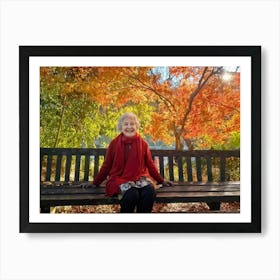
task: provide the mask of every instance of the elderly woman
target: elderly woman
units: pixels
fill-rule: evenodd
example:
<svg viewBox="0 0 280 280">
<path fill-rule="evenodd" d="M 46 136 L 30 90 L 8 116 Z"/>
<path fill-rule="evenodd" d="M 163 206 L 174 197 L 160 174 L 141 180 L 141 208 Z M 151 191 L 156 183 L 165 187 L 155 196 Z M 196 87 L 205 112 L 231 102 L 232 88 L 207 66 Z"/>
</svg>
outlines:
<svg viewBox="0 0 280 280">
<path fill-rule="evenodd" d="M 154 186 L 154 181 L 160 184 L 167 185 L 171 185 L 169 181 L 164 181 L 158 172 L 153 162 L 149 148 L 147 143 L 137 132 L 140 126 L 137 116 L 132 113 L 126 113 L 118 120 L 118 129 L 121 133 L 115 138 L 111 142 L 108 147 L 104 162 L 99 172 L 93 182 L 93 186 L 98 186 L 106 179 L 108 179 L 106 185 L 106 196 L 113 196 L 117 195 L 121 198 L 120 202 L 121 208 L 121 213 L 132 213 L 136 210 L 137 213 L 150 213 L 152 210 L 156 194 Z"/>
</svg>

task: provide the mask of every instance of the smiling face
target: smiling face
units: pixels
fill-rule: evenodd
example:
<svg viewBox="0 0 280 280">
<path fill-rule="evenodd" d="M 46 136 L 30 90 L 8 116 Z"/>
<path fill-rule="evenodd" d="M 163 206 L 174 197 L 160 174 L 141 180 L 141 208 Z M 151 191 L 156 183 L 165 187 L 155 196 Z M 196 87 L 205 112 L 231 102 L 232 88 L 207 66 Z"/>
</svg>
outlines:
<svg viewBox="0 0 280 280">
<path fill-rule="evenodd" d="M 125 118 L 122 123 L 121 126 L 121 132 L 127 137 L 132 137 L 136 134 L 137 130 L 137 126 L 135 121 L 131 118 Z"/>
</svg>

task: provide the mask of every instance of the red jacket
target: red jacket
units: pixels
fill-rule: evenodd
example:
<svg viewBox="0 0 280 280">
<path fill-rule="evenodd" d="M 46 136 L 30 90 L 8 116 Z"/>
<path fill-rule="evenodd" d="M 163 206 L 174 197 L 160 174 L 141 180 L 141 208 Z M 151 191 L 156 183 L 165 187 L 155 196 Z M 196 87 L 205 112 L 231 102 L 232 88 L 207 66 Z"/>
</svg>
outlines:
<svg viewBox="0 0 280 280">
<path fill-rule="evenodd" d="M 121 134 L 111 141 L 107 150 L 104 162 L 99 172 L 93 182 L 94 185 L 99 185 L 106 179 L 108 179 L 106 186 L 106 196 L 112 196 L 121 192 L 119 188 L 120 184 L 125 183 L 129 181 L 134 181 L 138 180 L 142 176 L 144 176 L 154 180 L 158 183 L 162 183 L 163 180 L 153 162 L 149 148 L 147 142 L 138 135 L 136 136 L 137 140 L 137 144 L 131 144 L 135 146 L 133 146 L 132 153 L 138 154 L 136 159 L 129 155 L 129 151 L 126 144 L 123 144 L 125 136 Z M 126 161 L 127 162 L 129 166 L 126 165 Z"/>
</svg>

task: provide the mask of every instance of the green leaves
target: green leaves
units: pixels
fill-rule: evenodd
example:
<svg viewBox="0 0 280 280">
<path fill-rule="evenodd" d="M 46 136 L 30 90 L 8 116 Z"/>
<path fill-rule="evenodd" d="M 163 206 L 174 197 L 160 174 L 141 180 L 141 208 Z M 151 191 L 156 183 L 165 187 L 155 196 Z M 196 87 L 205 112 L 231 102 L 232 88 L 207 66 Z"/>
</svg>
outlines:
<svg viewBox="0 0 280 280">
<path fill-rule="evenodd" d="M 113 137 L 117 135 L 116 125 L 119 117 L 126 112 L 134 112 L 139 118 L 141 123 L 140 134 L 154 142 L 163 142 L 169 145 L 176 144 L 176 149 L 181 149 L 185 142 L 189 147 L 208 148 L 215 146 L 228 147 L 239 147 L 240 112 L 239 81 L 239 74 L 235 73 L 232 83 L 225 83 L 218 74 L 213 75 L 214 67 L 167 67 L 163 68 L 157 67 L 41 67 L 40 72 L 40 139 L 42 147 L 106 147 Z"/>
</svg>

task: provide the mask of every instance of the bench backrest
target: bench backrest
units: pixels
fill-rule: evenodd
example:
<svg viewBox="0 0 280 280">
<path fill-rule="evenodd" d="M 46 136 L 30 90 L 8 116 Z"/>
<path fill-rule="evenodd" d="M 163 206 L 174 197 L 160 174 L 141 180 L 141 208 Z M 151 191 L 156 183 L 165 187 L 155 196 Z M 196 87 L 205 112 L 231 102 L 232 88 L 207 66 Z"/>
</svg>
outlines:
<svg viewBox="0 0 280 280">
<path fill-rule="evenodd" d="M 197 182 L 208 181 L 239 181 L 240 150 L 200 150 L 186 151 L 164 150 L 151 150 L 154 161 L 162 177 L 171 181 L 188 182 L 199 181 Z M 104 160 L 106 149 L 100 148 L 40 148 L 40 173 L 41 181 L 63 181 L 67 182 L 90 181 L 98 172 Z"/>
</svg>

